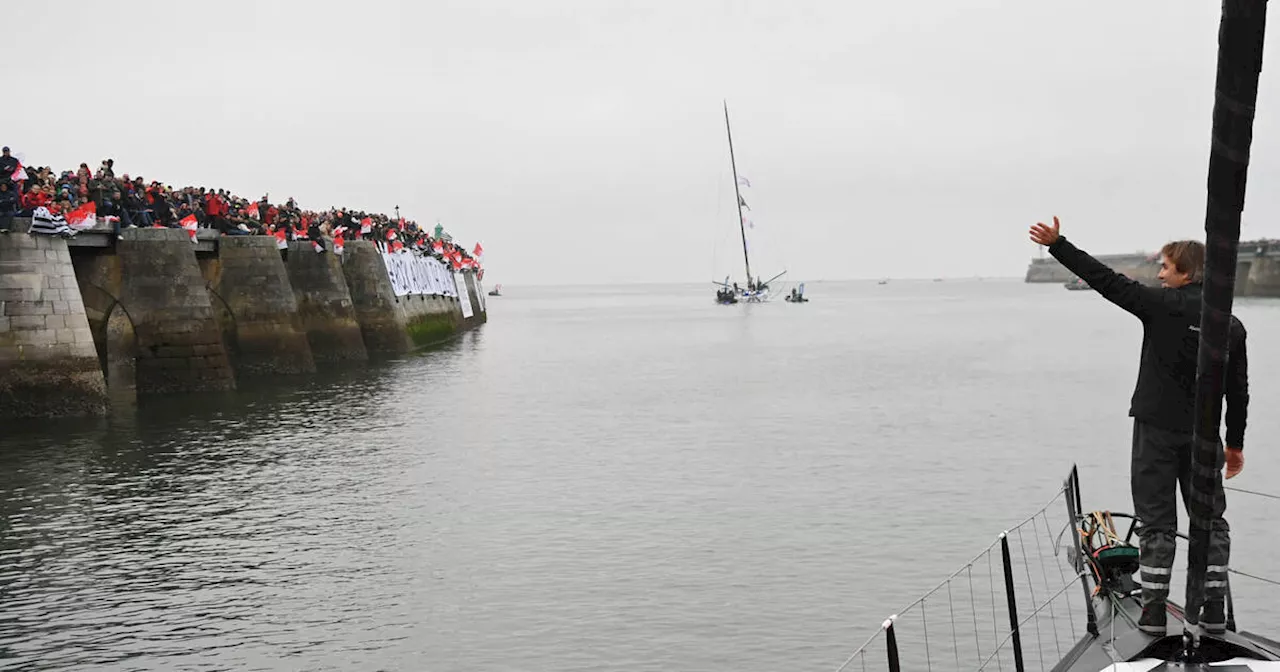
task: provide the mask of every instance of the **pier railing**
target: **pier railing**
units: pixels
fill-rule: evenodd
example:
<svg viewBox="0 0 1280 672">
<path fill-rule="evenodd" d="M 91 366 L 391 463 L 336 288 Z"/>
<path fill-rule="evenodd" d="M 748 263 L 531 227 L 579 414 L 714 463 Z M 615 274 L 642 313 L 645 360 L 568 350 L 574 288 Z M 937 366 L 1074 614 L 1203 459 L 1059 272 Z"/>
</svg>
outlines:
<svg viewBox="0 0 1280 672">
<path fill-rule="evenodd" d="M 885 619 L 880 628 L 846 659 L 836 672 L 922 670 L 930 672 L 946 670 L 1051 670 L 1086 632 L 1096 631 L 1096 618 L 1081 607 L 1089 591 L 1078 561 L 1078 535 L 1073 532 L 1079 506 L 1077 477 L 1075 470 L 1050 501 L 1028 517 L 1002 533 L 984 549 L 931 590 Z"/>
</svg>

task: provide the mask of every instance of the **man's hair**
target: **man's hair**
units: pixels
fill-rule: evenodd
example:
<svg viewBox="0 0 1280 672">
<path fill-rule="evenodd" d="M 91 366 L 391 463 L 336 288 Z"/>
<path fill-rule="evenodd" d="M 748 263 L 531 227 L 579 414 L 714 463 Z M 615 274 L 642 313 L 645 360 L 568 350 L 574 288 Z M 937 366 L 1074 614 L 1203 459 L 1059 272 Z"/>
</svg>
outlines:
<svg viewBox="0 0 1280 672">
<path fill-rule="evenodd" d="M 1194 240 L 1182 240 L 1166 243 L 1161 249 L 1161 254 L 1173 264 L 1176 270 L 1187 275 L 1190 282 L 1199 282 L 1203 280 L 1203 276 L 1205 260 L 1205 247 L 1201 242 Z"/>
</svg>

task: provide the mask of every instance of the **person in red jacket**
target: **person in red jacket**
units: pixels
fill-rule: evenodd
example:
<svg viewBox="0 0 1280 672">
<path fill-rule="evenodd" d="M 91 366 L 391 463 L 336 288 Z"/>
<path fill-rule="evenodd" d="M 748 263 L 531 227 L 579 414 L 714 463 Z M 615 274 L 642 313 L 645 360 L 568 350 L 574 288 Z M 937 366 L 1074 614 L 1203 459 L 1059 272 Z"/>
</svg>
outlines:
<svg viewBox="0 0 1280 672">
<path fill-rule="evenodd" d="M 22 196 L 22 207 L 24 212 L 29 213 L 40 207 L 47 207 L 50 201 L 50 196 L 46 194 L 43 188 L 38 186 L 33 186 L 30 190 Z"/>
</svg>

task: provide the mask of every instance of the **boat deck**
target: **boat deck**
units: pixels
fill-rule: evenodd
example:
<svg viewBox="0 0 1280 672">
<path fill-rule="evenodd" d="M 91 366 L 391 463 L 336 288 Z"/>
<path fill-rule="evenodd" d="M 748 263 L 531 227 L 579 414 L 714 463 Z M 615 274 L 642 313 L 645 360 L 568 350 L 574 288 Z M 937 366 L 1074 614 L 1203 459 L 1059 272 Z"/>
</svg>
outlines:
<svg viewBox="0 0 1280 672">
<path fill-rule="evenodd" d="M 1171 603 L 1168 609 L 1168 623 L 1165 636 L 1161 637 L 1146 634 L 1136 628 L 1135 624 L 1142 613 L 1138 598 L 1130 596 L 1120 601 L 1121 611 L 1101 606 L 1112 604 L 1098 600 L 1098 637 L 1085 637 L 1053 669 L 1058 672 L 1093 672 L 1101 670 L 1146 672 L 1153 670 L 1210 670 L 1265 671 L 1280 672 L 1280 644 L 1252 633 L 1228 631 L 1220 635 L 1202 635 L 1200 649 L 1204 663 L 1171 663 L 1183 648 L 1183 633 L 1186 628 L 1181 607 Z"/>
</svg>

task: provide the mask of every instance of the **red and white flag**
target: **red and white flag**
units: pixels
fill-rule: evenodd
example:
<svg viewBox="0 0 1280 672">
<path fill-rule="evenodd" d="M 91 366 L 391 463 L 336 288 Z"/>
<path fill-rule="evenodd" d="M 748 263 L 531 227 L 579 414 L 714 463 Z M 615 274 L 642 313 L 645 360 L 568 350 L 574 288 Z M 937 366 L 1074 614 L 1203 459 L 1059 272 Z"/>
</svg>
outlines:
<svg viewBox="0 0 1280 672">
<path fill-rule="evenodd" d="M 68 226 L 74 229 L 81 230 L 94 228 L 96 225 L 96 204 L 93 200 L 88 202 L 75 209 L 68 214 L 66 218 Z"/>
<path fill-rule="evenodd" d="M 372 229 L 372 223 L 370 217 L 364 217 L 361 221 L 361 233 L 364 234 L 370 233 Z"/>
<path fill-rule="evenodd" d="M 473 249 L 472 256 L 478 259 L 483 257 L 483 249 L 480 243 L 478 241 Z"/>
<path fill-rule="evenodd" d="M 188 231 L 192 243 L 197 243 L 197 232 L 198 222 L 195 216 L 192 214 L 185 217 L 179 222 L 182 228 Z"/>
<path fill-rule="evenodd" d="M 335 254 L 339 255 L 343 254 L 344 246 L 344 239 L 341 233 L 338 233 L 333 240 L 334 250 Z"/>
<path fill-rule="evenodd" d="M 285 228 L 281 227 L 276 229 L 274 235 L 277 241 L 277 247 L 282 250 L 288 248 L 287 231 Z"/>
<path fill-rule="evenodd" d="M 442 254 L 444 250 L 443 242 L 437 239 L 433 244 L 433 250 L 435 253 Z"/>
<path fill-rule="evenodd" d="M 248 206 L 244 208 L 244 213 L 249 216 L 255 219 L 259 219 L 259 207 L 257 202 L 251 202 Z"/>
<path fill-rule="evenodd" d="M 386 238 L 388 241 L 397 240 L 397 235 L 395 230 L 389 229 L 386 234 Z"/>
<path fill-rule="evenodd" d="M 313 241 L 313 249 L 318 253 L 323 253 L 325 249 L 323 243 L 319 241 Z"/>
<path fill-rule="evenodd" d="M 28 175 L 25 170 L 20 162 L 10 178 L 15 182 L 20 181 L 24 181 L 28 179 Z"/>
<path fill-rule="evenodd" d="M 403 249 L 403 245 L 401 241 L 396 240 L 392 242 L 391 247 L 393 253 L 398 253 Z"/>
</svg>

